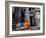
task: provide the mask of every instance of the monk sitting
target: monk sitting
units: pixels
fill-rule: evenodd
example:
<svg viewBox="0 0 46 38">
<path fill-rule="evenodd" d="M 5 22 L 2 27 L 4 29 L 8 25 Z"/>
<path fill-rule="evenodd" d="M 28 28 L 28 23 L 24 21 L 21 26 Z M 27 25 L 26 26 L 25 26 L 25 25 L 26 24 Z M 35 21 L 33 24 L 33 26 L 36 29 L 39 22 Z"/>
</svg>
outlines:
<svg viewBox="0 0 46 38">
<path fill-rule="evenodd" d="M 28 20 L 24 20 L 23 26 L 25 30 L 26 30 L 30 29 L 30 25 Z"/>
</svg>

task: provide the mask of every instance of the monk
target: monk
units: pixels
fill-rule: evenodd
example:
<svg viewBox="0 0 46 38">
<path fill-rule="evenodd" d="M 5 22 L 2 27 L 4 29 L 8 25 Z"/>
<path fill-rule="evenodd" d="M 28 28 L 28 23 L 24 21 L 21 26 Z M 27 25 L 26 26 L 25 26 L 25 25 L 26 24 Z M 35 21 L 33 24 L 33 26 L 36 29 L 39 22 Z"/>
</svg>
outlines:
<svg viewBox="0 0 46 38">
<path fill-rule="evenodd" d="M 31 27 L 28 20 L 24 20 L 23 26 L 25 30 L 31 29 L 29 28 Z"/>
</svg>

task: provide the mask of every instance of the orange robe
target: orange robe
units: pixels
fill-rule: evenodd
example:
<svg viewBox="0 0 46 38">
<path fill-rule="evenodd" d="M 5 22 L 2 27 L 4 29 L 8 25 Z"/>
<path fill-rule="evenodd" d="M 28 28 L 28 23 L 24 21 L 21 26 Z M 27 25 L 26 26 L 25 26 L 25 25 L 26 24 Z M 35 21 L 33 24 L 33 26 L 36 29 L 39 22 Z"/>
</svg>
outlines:
<svg viewBox="0 0 46 38">
<path fill-rule="evenodd" d="M 30 29 L 30 25 L 28 21 L 29 20 L 25 20 L 23 24 L 25 30 L 26 29 Z"/>
</svg>

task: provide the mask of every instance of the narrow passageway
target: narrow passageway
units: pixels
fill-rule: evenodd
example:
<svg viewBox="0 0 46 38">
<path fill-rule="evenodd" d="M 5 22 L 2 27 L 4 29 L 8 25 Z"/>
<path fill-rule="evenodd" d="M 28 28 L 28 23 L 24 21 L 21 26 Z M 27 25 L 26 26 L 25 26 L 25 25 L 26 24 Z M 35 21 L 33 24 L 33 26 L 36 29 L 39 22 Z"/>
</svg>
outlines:
<svg viewBox="0 0 46 38">
<path fill-rule="evenodd" d="M 14 31 L 17 30 L 17 31 L 22 30 L 39 30 L 40 28 L 40 9 L 39 8 L 27 7 L 14 7 L 13 13 L 12 16 L 13 14 L 12 19 L 12 26 L 14 27 L 12 27 Z"/>
</svg>

